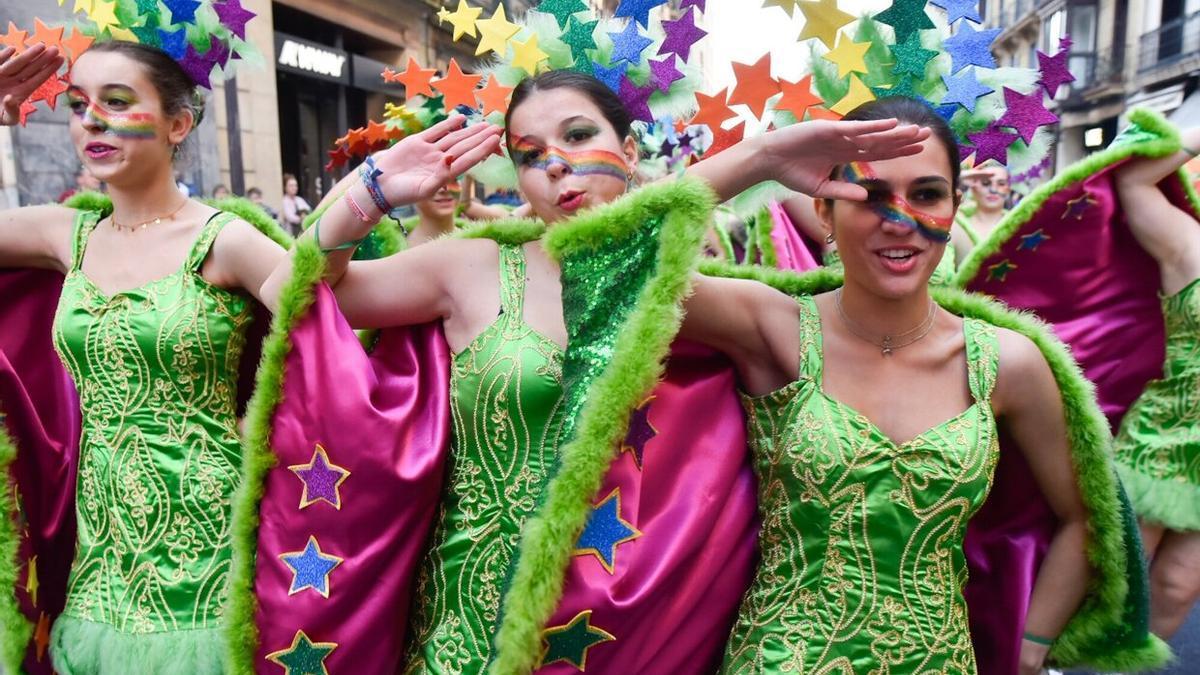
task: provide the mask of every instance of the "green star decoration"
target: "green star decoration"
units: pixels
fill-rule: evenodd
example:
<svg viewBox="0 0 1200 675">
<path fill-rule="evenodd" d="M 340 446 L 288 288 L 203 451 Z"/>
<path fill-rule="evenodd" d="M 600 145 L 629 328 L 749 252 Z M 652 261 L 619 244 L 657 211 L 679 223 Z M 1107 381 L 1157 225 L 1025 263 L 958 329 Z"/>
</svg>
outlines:
<svg viewBox="0 0 1200 675">
<path fill-rule="evenodd" d="M 1006 259 L 988 268 L 988 277 L 989 281 L 997 281 L 1002 282 L 1006 281 L 1007 274 L 1019 267 Z"/>
<path fill-rule="evenodd" d="M 292 644 L 289 648 L 270 653 L 266 656 L 267 660 L 271 661 L 283 667 L 286 675 L 330 675 L 324 663 L 325 658 L 337 647 L 337 643 L 325 642 L 313 643 L 302 630 L 298 630 L 295 635 Z"/>
<path fill-rule="evenodd" d="M 914 34 L 919 30 L 936 28 L 925 12 L 926 0 L 893 0 L 893 4 L 887 9 L 875 15 L 874 19 L 878 22 L 893 26 L 897 43 L 907 42 L 909 36 Z"/>
<path fill-rule="evenodd" d="M 553 15 L 556 19 L 560 27 L 565 27 L 572 14 L 587 11 L 589 7 L 581 0 L 543 0 L 534 10 Z"/>
<path fill-rule="evenodd" d="M 586 663 L 589 649 L 601 643 L 617 639 L 611 634 L 590 624 L 592 610 L 588 609 L 579 613 L 566 625 L 548 628 L 543 631 L 543 636 L 546 646 L 541 662 L 540 667 L 563 661 L 571 664 L 581 671 L 586 670 Z"/>
<path fill-rule="evenodd" d="M 586 57 L 586 50 L 597 48 L 593 35 L 599 21 L 592 21 L 588 22 L 582 21 L 575 17 L 571 17 L 567 26 L 561 36 L 561 41 L 570 47 L 572 55 L 577 59 Z"/>
<path fill-rule="evenodd" d="M 913 98 L 922 98 L 915 88 L 915 79 L 906 75 L 902 75 L 889 87 L 872 87 L 870 88 L 875 97 L 879 99 L 895 96 L 903 96 Z"/>
<path fill-rule="evenodd" d="M 909 74 L 920 80 L 924 80 L 927 63 L 939 53 L 935 51 L 926 49 L 921 46 L 920 36 L 919 32 L 913 32 L 905 42 L 891 45 L 890 50 L 895 61 L 893 71 L 896 75 Z"/>
</svg>

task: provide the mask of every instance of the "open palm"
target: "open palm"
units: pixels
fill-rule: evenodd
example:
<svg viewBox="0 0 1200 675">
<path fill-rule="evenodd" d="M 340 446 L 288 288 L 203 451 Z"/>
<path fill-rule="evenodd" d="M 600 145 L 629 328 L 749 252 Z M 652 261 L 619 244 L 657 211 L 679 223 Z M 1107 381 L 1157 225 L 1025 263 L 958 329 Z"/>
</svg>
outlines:
<svg viewBox="0 0 1200 675">
<path fill-rule="evenodd" d="M 465 116 L 455 115 L 417 134 L 409 136 L 374 156 L 377 168 L 383 172 L 379 177 L 379 183 L 390 204 L 408 204 L 431 197 L 451 179 L 464 173 L 492 153 L 499 146 L 500 128 L 486 123 L 464 128 Z"/>
<path fill-rule="evenodd" d="M 819 198 L 863 200 L 868 196 L 866 190 L 859 185 L 829 178 L 837 166 L 854 161 L 873 161 L 913 155 L 921 151 L 921 142 L 929 136 L 930 130 L 913 125 L 899 125 L 895 119 L 863 121 L 813 121 L 786 127 L 772 132 L 764 138 L 771 165 L 771 177 L 791 189 Z"/>
<path fill-rule="evenodd" d="M 9 126 L 17 124 L 20 120 L 20 107 L 36 89 L 62 66 L 63 58 L 56 47 L 47 48 L 39 43 L 18 54 L 13 47 L 0 48 L 0 126 Z"/>
</svg>

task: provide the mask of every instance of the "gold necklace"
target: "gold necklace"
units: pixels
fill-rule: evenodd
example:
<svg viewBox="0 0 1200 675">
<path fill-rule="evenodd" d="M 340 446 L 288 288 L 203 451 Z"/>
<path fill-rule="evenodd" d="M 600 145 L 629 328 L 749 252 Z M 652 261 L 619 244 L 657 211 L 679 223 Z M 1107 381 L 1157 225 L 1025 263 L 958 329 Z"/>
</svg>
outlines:
<svg viewBox="0 0 1200 675">
<path fill-rule="evenodd" d="M 189 203 L 190 199 L 185 198 L 183 202 L 176 208 L 168 214 L 156 217 L 150 220 L 134 225 L 124 225 L 118 222 L 115 217 L 115 211 L 109 217 L 111 225 L 120 231 L 126 231 L 133 232 L 147 227 L 151 225 L 158 225 L 164 220 L 174 220 L 174 217 Z"/>
<path fill-rule="evenodd" d="M 859 326 L 845 314 L 842 302 L 842 291 L 840 287 L 835 293 L 835 304 L 840 317 L 853 335 L 880 348 L 883 356 L 890 356 L 894 351 L 912 344 L 922 339 L 930 333 L 934 324 L 936 304 L 931 298 L 928 316 L 920 324 L 902 333 L 896 335 L 884 334 L 881 340 L 877 340 L 867 331 Z M 910 339 L 904 340 L 909 336 L 914 336 Z"/>
</svg>

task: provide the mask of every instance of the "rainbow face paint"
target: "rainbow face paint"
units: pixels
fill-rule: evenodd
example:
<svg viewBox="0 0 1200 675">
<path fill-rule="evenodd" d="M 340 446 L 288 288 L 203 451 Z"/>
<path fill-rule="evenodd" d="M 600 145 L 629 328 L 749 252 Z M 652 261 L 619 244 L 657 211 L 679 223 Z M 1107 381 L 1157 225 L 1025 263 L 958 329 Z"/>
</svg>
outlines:
<svg viewBox="0 0 1200 675">
<path fill-rule="evenodd" d="M 70 95 L 68 101 L 69 107 L 85 123 L 101 128 L 105 134 L 122 138 L 148 140 L 156 137 L 155 116 L 150 113 L 128 113 L 109 111 L 77 95 Z M 123 102 L 125 106 L 133 102 Z"/>
<path fill-rule="evenodd" d="M 623 182 L 628 181 L 628 167 L 623 157 L 615 153 L 603 150 L 587 150 L 575 152 L 566 151 L 556 147 L 543 147 L 519 137 L 512 146 L 511 155 L 518 167 L 526 167 L 545 171 L 555 165 L 563 166 L 572 174 L 581 176 L 604 175 L 615 178 Z"/>
<path fill-rule="evenodd" d="M 904 198 L 892 192 L 886 200 L 868 202 L 872 209 L 883 219 L 910 228 L 929 240 L 939 243 L 947 243 L 950 239 L 950 229 L 953 223 L 953 216 L 939 217 L 921 211 L 913 207 Z M 878 179 L 868 164 L 860 162 L 852 162 L 843 168 L 843 179 L 848 182 L 860 184 Z"/>
</svg>

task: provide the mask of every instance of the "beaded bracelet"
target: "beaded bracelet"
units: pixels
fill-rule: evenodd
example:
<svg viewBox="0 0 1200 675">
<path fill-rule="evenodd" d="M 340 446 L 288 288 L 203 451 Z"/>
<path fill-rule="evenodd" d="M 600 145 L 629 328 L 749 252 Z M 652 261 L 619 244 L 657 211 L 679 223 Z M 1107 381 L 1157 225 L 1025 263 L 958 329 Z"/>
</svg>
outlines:
<svg viewBox="0 0 1200 675">
<path fill-rule="evenodd" d="M 338 251 L 353 249 L 363 242 L 368 237 L 364 237 L 354 240 L 348 241 L 330 248 L 326 248 L 321 246 L 319 227 L 321 220 L 319 216 L 312 226 L 313 234 L 313 238 L 321 252 L 326 254 Z"/>
<path fill-rule="evenodd" d="M 365 162 L 360 168 L 359 173 L 360 177 L 370 196 L 374 204 L 381 214 L 387 215 L 393 208 L 388 202 L 384 195 L 381 187 L 378 181 L 378 177 L 382 175 L 383 171 L 377 168 L 373 158 L 368 157 Z"/>
<path fill-rule="evenodd" d="M 1023 636 L 1025 640 L 1043 646 L 1052 646 L 1054 640 L 1049 638 L 1042 637 L 1026 631 Z"/>
</svg>

